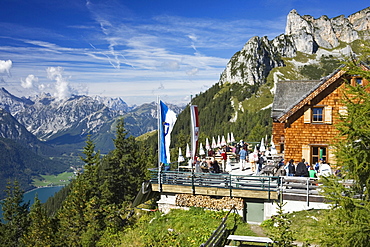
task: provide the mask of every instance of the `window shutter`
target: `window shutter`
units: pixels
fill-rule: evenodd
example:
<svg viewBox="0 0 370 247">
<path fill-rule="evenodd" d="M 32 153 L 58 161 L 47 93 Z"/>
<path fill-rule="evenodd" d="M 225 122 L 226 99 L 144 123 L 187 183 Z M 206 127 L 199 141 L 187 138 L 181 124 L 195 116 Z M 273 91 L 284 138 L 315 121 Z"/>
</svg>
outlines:
<svg viewBox="0 0 370 247">
<path fill-rule="evenodd" d="M 325 124 L 332 124 L 332 107 L 330 106 L 326 106 L 324 109 L 324 115 L 325 121 L 324 119 Z"/>
<path fill-rule="evenodd" d="M 336 157 L 334 153 L 335 151 L 333 147 L 329 146 L 328 149 L 328 157 L 326 162 L 332 164 L 336 163 Z"/>
<path fill-rule="evenodd" d="M 311 123 L 311 108 L 307 106 L 305 106 L 304 109 L 304 123 Z"/>
<path fill-rule="evenodd" d="M 303 158 L 308 162 L 310 163 L 311 162 L 310 155 L 310 146 L 308 145 L 302 145 L 302 158 Z"/>
</svg>

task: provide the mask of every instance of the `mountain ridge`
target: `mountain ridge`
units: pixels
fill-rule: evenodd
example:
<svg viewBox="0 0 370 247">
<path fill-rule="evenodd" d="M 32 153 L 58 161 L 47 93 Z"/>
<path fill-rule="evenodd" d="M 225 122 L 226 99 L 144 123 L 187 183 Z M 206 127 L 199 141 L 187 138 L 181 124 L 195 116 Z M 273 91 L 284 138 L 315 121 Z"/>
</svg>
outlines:
<svg viewBox="0 0 370 247">
<path fill-rule="evenodd" d="M 235 53 L 228 63 L 220 78 L 220 83 L 228 82 L 232 83 L 236 82 L 260 85 L 266 83 L 266 79 L 269 73 L 273 68 L 285 66 L 285 62 L 283 58 L 292 58 L 296 57 L 301 53 L 309 55 L 315 54 L 320 50 L 324 49 L 328 50 L 337 48 L 346 43 L 351 43 L 362 38 L 369 39 L 370 21 L 370 6 L 353 14 L 346 18 L 342 15 L 330 19 L 324 15 L 317 19 L 308 15 L 301 16 L 294 8 L 288 15 L 285 33 L 278 36 L 271 40 L 266 37 L 253 37 L 247 41 L 242 50 Z M 348 55 L 353 53 L 349 46 L 347 51 L 341 50 Z M 333 51 L 333 55 L 337 55 Z"/>
</svg>

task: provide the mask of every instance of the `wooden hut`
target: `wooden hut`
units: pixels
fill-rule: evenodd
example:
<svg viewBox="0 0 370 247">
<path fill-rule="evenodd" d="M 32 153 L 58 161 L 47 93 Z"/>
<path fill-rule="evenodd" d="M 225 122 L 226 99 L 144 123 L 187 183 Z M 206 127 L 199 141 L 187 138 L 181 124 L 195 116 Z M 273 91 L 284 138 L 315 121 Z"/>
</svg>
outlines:
<svg viewBox="0 0 370 247">
<path fill-rule="evenodd" d="M 338 69 L 328 76 L 320 80 L 314 81 L 281 81 L 277 83 L 275 95 L 272 108 L 273 128 L 273 140 L 279 153 L 284 153 L 285 160 L 293 159 L 300 162 L 303 157 L 309 163 L 314 164 L 321 158 L 325 159 L 327 163 L 335 164 L 335 159 L 333 147 L 334 138 L 338 133 L 335 124 L 339 121 L 338 117 L 338 113 L 345 113 L 346 109 L 342 101 L 343 97 L 344 84 L 346 83 L 367 85 L 368 81 L 360 77 L 348 75 L 344 70 Z M 367 66 L 362 66 L 364 70 L 369 70 Z"/>
</svg>

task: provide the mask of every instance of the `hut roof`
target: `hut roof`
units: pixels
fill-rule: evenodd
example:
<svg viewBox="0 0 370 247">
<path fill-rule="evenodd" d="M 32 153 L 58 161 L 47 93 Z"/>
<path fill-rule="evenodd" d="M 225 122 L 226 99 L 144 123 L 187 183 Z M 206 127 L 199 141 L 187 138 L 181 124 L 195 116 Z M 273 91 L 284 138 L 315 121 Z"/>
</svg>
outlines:
<svg viewBox="0 0 370 247">
<path fill-rule="evenodd" d="M 339 77 L 343 75 L 345 71 L 340 69 L 344 66 L 340 66 L 339 68 L 329 75 L 319 80 L 293 81 L 284 81 L 278 82 L 272 108 L 272 113 L 271 115 L 274 120 L 278 120 L 280 122 L 284 121 L 309 102 L 321 92 L 325 89 Z"/>
</svg>

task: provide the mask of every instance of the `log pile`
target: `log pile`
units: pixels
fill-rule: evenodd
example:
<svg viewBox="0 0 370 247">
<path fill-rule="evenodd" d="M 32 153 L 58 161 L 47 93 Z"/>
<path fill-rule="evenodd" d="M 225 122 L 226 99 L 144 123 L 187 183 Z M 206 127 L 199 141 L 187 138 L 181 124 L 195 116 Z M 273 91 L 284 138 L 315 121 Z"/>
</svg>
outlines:
<svg viewBox="0 0 370 247">
<path fill-rule="evenodd" d="M 239 198 L 222 197 L 221 199 L 216 199 L 209 196 L 197 195 L 196 196 L 188 194 L 177 194 L 176 199 L 176 206 L 189 207 L 198 207 L 217 210 L 230 209 L 231 209 L 234 205 L 236 209 L 241 210 L 243 209 L 243 199 Z"/>
</svg>

